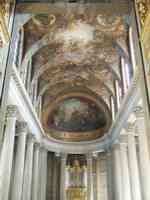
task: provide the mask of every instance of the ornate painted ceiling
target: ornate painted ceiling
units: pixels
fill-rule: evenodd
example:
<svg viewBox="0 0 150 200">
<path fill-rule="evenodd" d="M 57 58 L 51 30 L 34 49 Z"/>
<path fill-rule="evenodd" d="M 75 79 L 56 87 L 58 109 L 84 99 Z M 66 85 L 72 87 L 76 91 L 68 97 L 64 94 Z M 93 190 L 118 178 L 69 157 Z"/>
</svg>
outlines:
<svg viewBox="0 0 150 200">
<path fill-rule="evenodd" d="M 127 15 L 103 13 L 102 15 L 97 8 L 96 4 L 91 7 L 76 4 L 76 7 L 70 7 L 69 5 L 63 8 L 59 7 L 48 14 L 38 14 L 33 16 L 24 26 L 24 47 L 23 66 L 31 60 L 33 68 L 32 75 L 32 84 L 38 80 L 38 87 L 39 91 L 38 95 L 42 97 L 43 109 L 42 118 L 43 124 L 47 133 L 51 136 L 51 126 L 58 131 L 58 135 L 66 131 L 68 136 L 68 132 L 91 132 L 98 129 L 104 121 L 108 122 L 110 128 L 111 115 L 109 109 L 110 105 L 109 104 L 110 96 L 114 96 L 114 81 L 118 80 L 121 87 L 120 74 L 120 54 L 123 52 L 126 57 L 128 57 L 127 36 Z M 61 124 L 61 126 L 57 126 L 56 119 L 59 112 L 60 115 L 60 110 L 63 112 L 65 121 L 65 112 L 69 112 L 70 118 L 69 124 Z M 56 106 L 53 112 L 47 113 L 51 104 L 56 101 L 59 97 L 63 96 L 67 94 L 69 95 L 69 99 L 63 101 Z M 101 104 L 93 103 L 93 98 L 95 101 L 95 96 L 104 102 Z M 81 120 L 77 121 L 73 118 L 71 118 L 71 112 L 74 116 L 74 111 Z M 74 88 L 79 95 L 77 98 L 71 95 Z M 90 139 L 95 139 L 102 136 L 104 132 L 102 134 L 90 136 Z M 79 135 L 78 139 L 72 140 L 75 141 L 86 140 L 86 138 Z M 80 126 L 82 121 L 87 122 L 89 127 Z M 81 112 L 83 108 L 87 111 L 83 114 L 76 112 L 79 108 Z M 95 121 L 93 122 L 91 110 L 94 109 L 93 116 L 95 112 Z M 47 129 L 47 124 L 45 123 L 49 118 L 49 132 Z M 72 122 L 79 124 L 76 127 L 72 128 Z M 92 103 L 85 95 L 92 96 Z M 71 141 L 73 137 L 72 135 L 69 140 Z M 64 134 L 63 140 L 66 139 Z M 87 113 L 86 117 L 83 115 Z M 103 114 L 107 112 L 107 115 Z"/>
</svg>

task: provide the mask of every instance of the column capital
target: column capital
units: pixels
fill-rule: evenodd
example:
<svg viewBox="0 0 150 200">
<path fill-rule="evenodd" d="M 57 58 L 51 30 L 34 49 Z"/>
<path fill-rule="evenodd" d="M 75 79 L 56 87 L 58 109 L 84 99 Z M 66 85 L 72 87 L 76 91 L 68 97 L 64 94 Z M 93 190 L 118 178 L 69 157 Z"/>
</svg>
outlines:
<svg viewBox="0 0 150 200">
<path fill-rule="evenodd" d="M 136 106 L 134 110 L 135 116 L 140 119 L 143 118 L 144 118 L 144 111 L 142 107 L 140 106 Z"/>
<path fill-rule="evenodd" d="M 61 154 L 59 152 L 55 152 L 55 157 L 59 157 L 57 158 L 61 157 Z"/>
<path fill-rule="evenodd" d="M 117 142 L 112 145 L 112 149 L 115 150 L 116 150 L 120 148 L 120 144 L 119 141 Z"/>
<path fill-rule="evenodd" d="M 41 145 L 40 148 L 42 152 L 47 152 L 47 150 L 44 146 L 40 144 Z"/>
<path fill-rule="evenodd" d="M 35 148 L 39 148 L 40 150 L 41 144 L 40 143 L 36 141 L 34 144 Z"/>
<path fill-rule="evenodd" d="M 6 114 L 7 118 L 12 117 L 16 117 L 17 112 L 18 110 L 16 105 L 8 105 L 7 108 L 7 116 Z"/>
<path fill-rule="evenodd" d="M 21 121 L 17 121 L 16 126 L 16 131 L 17 135 L 23 132 L 23 133 L 27 133 L 28 127 L 27 122 Z"/>
<path fill-rule="evenodd" d="M 86 155 L 86 159 L 88 160 L 92 160 L 93 158 L 93 153 L 89 153 L 87 154 Z"/>
<path fill-rule="evenodd" d="M 135 132 L 135 123 L 132 123 L 128 122 L 125 128 L 125 129 L 128 133 L 126 134 L 133 133 Z"/>
<path fill-rule="evenodd" d="M 27 140 L 28 138 L 28 142 L 32 143 L 36 142 L 35 136 L 33 134 L 29 133 L 28 136 Z"/>
<path fill-rule="evenodd" d="M 64 160 L 64 162 L 67 158 L 67 154 L 63 153 L 61 155 L 61 160 Z"/>
</svg>

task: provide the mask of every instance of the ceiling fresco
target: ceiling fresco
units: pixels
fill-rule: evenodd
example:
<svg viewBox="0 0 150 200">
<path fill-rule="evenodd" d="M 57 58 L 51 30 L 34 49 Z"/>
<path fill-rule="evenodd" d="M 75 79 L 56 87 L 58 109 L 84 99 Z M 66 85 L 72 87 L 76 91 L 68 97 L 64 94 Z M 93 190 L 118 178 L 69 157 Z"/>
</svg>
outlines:
<svg viewBox="0 0 150 200">
<path fill-rule="evenodd" d="M 49 103 L 43 108 L 42 122 L 46 132 L 48 135 L 60 140 L 67 141 L 74 141 L 72 142 L 85 141 L 94 140 L 103 136 L 108 130 L 111 124 L 111 114 L 109 109 L 106 103 L 97 95 L 89 89 L 83 89 L 79 87 L 69 88 L 68 86 L 68 90 L 65 90 L 65 92 L 60 92 L 55 99 L 49 99 Z"/>
<path fill-rule="evenodd" d="M 38 80 L 39 95 L 42 95 L 43 108 L 44 112 L 49 106 L 49 102 L 54 101 L 58 95 L 63 95 L 64 90 L 67 90 L 69 94 L 68 87 L 87 89 L 93 92 L 101 98 L 109 107 L 109 100 L 111 95 L 114 96 L 114 80 L 118 80 L 121 87 L 122 87 L 120 79 L 120 57 L 118 49 L 116 46 L 120 48 L 128 58 L 128 46 L 126 45 L 127 37 L 127 15 L 103 13 L 102 15 L 97 8 L 96 4 L 89 9 L 83 4 L 77 9 L 68 6 L 57 9 L 48 14 L 39 14 L 32 17 L 24 26 L 24 41 L 25 45 L 23 59 L 23 63 L 31 59 L 33 67 L 32 76 L 32 82 L 34 85 L 34 81 Z M 49 126 L 64 131 L 79 131 L 84 132 L 94 129 L 100 128 L 102 122 L 107 121 L 103 115 L 100 107 L 98 109 L 87 102 L 80 99 L 71 99 L 60 103 L 49 120 Z M 80 111 L 84 110 L 84 112 L 79 113 L 70 109 L 75 108 L 77 104 Z M 65 122 L 66 112 L 69 112 L 70 119 Z M 43 118 L 45 118 L 45 113 L 43 112 Z M 80 110 L 80 106 L 83 108 Z"/>
<path fill-rule="evenodd" d="M 82 98 L 70 98 L 59 103 L 55 109 L 50 115 L 48 121 L 48 126 L 51 128 L 55 128 L 61 131 L 75 132 L 79 132 L 92 131 L 99 128 L 104 127 L 106 124 L 106 120 L 105 115 L 94 103 Z"/>
</svg>

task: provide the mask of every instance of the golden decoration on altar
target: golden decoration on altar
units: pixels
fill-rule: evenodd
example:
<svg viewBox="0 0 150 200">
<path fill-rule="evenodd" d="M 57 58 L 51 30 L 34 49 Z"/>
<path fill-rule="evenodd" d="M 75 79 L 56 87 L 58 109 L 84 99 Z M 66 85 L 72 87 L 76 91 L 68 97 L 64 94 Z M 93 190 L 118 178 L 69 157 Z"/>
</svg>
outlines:
<svg viewBox="0 0 150 200">
<path fill-rule="evenodd" d="M 87 198 L 87 192 L 86 188 L 82 187 L 84 188 L 80 187 L 74 188 L 75 187 L 71 187 L 67 189 L 67 200 L 86 200 Z"/>
<path fill-rule="evenodd" d="M 78 160 L 74 160 L 73 166 L 68 166 L 68 171 L 70 176 L 69 185 L 69 186 L 66 191 L 67 199 L 68 200 L 86 200 L 87 198 L 87 189 L 83 182 L 85 170 L 86 170 L 85 166 L 80 166 L 80 164 Z"/>
</svg>

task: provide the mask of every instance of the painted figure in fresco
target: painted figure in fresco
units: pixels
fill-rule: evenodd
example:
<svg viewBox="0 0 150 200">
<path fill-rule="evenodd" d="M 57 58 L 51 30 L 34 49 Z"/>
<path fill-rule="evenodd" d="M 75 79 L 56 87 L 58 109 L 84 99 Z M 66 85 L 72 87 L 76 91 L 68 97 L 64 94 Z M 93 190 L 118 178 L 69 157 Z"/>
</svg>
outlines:
<svg viewBox="0 0 150 200">
<path fill-rule="evenodd" d="M 89 131 L 97 129 L 100 127 L 101 127 L 105 126 L 106 120 L 102 111 L 98 110 L 97 106 L 96 105 L 89 102 L 85 101 L 82 99 L 70 98 L 72 99 L 68 99 L 60 103 L 53 115 L 53 117 L 50 122 L 51 125 L 56 128 L 62 131 Z"/>
</svg>

